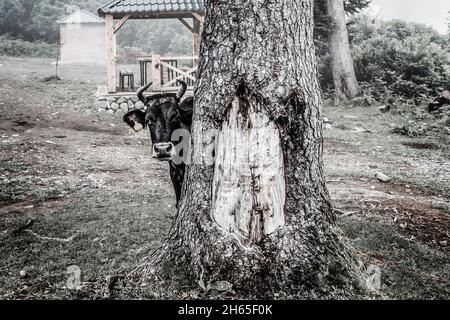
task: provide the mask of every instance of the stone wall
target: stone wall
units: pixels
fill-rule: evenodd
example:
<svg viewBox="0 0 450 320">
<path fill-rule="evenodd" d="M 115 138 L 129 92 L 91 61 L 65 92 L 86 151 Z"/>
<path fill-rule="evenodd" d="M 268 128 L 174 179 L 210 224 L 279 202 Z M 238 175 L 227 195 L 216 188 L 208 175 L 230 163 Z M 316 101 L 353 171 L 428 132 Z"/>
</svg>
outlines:
<svg viewBox="0 0 450 320">
<path fill-rule="evenodd" d="M 97 98 L 95 105 L 96 110 L 100 113 L 106 112 L 104 113 L 123 115 L 131 110 L 136 109 L 144 110 L 144 104 L 135 96 L 101 96 Z"/>
</svg>

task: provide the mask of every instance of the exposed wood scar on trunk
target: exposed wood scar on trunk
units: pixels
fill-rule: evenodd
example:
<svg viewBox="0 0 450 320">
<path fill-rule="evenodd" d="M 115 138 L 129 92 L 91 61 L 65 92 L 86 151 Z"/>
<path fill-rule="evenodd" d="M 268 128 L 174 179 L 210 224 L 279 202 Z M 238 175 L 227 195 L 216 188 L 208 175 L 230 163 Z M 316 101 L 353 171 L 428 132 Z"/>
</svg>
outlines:
<svg viewBox="0 0 450 320">
<path fill-rule="evenodd" d="M 236 97 L 233 103 L 227 120 L 223 124 L 216 142 L 216 149 L 215 168 L 213 184 L 213 198 L 212 217 L 218 225 L 229 232 L 236 234 L 243 244 L 252 244 L 259 243 L 267 235 L 271 234 L 281 227 L 285 225 L 284 207 L 286 198 L 285 191 L 284 162 L 279 130 L 256 100 L 247 101 Z"/>
</svg>

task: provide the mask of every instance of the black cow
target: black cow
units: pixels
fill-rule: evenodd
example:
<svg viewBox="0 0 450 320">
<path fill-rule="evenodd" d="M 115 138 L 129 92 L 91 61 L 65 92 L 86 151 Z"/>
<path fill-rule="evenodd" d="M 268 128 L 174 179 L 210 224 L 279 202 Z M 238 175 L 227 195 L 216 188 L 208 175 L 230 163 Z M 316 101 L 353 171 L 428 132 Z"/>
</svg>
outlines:
<svg viewBox="0 0 450 320">
<path fill-rule="evenodd" d="M 156 159 L 169 162 L 171 179 L 175 190 L 176 196 L 177 206 L 180 200 L 185 171 L 185 163 L 174 163 L 173 159 L 176 155 L 176 146 L 179 141 L 172 141 L 172 136 L 175 130 L 180 129 L 186 129 L 190 131 L 192 123 L 193 103 L 193 98 L 187 98 L 180 102 L 187 90 L 186 82 L 181 81 L 177 81 L 183 86 L 178 93 L 163 93 L 145 97 L 144 93 L 152 84 L 151 82 L 138 90 L 137 95 L 147 108 L 147 111 L 135 110 L 127 113 L 124 117 L 124 122 L 128 124 L 131 128 L 137 131 L 136 126 L 138 124 L 149 128 L 152 142 L 152 156 Z"/>
</svg>

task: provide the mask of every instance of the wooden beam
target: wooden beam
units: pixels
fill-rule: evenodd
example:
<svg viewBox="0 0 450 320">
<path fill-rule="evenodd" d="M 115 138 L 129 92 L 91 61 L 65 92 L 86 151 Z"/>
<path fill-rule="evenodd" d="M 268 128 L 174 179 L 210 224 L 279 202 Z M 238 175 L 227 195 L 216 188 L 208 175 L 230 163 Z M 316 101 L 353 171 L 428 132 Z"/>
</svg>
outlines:
<svg viewBox="0 0 450 320">
<path fill-rule="evenodd" d="M 181 87 L 182 86 L 177 87 L 169 86 L 171 87 L 166 86 L 166 84 L 163 85 L 158 92 L 177 92 Z M 192 91 L 196 88 L 193 86 L 188 86 L 187 89 L 188 91 Z M 154 92 L 157 91 L 153 89 L 152 91 Z"/>
<path fill-rule="evenodd" d="M 199 56 L 167 56 L 163 57 L 160 57 L 161 61 L 181 60 L 199 60 Z"/>
<path fill-rule="evenodd" d="M 154 90 L 159 90 L 161 87 L 161 78 L 162 80 L 161 74 L 162 66 L 160 65 L 161 63 L 161 56 L 159 55 L 153 55 L 152 58 L 152 78 L 153 86 Z"/>
<path fill-rule="evenodd" d="M 204 19 L 200 14 L 196 13 L 192 13 L 192 14 L 196 20 L 200 21 L 202 24 L 204 21 Z"/>
<path fill-rule="evenodd" d="M 160 65 L 161 67 L 164 66 L 167 68 L 172 70 L 181 75 L 177 77 L 177 78 L 166 84 L 164 85 L 169 85 L 177 81 L 175 80 L 182 77 L 184 77 L 182 76 L 189 78 L 194 81 L 196 81 L 196 79 L 195 77 L 190 74 L 198 69 L 196 68 L 192 68 L 186 71 L 183 71 L 172 66 L 164 62 L 161 62 Z"/>
<path fill-rule="evenodd" d="M 114 34 L 118 32 L 120 29 L 130 17 L 131 15 L 132 14 L 128 14 L 126 15 L 115 25 L 114 30 Z"/>
<path fill-rule="evenodd" d="M 193 20 L 193 30 L 194 28 L 193 37 L 193 54 L 194 56 L 198 56 L 200 55 L 200 51 L 201 33 L 200 35 L 201 27 L 201 21 L 195 18 Z M 197 66 L 198 66 L 198 60 L 194 60 L 193 63 L 194 67 Z"/>
<path fill-rule="evenodd" d="M 115 55 L 114 18 L 110 13 L 105 16 L 105 21 L 106 31 L 105 33 L 106 41 L 107 77 L 107 85 L 109 93 L 116 93 L 116 66 Z"/>
<path fill-rule="evenodd" d="M 192 33 L 194 33 L 194 28 L 189 25 L 189 23 L 182 18 L 178 18 L 179 21 Z"/>
</svg>

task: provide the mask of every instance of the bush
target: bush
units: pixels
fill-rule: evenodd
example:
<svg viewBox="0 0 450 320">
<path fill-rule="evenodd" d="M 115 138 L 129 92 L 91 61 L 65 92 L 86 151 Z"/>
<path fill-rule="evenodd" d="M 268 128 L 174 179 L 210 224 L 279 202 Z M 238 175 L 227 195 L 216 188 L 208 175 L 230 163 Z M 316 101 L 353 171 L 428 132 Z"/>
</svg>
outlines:
<svg viewBox="0 0 450 320">
<path fill-rule="evenodd" d="M 19 39 L 13 39 L 6 35 L 0 35 L 0 55 L 12 56 L 17 57 L 30 57 L 51 58 L 55 58 L 57 53 L 57 48 L 55 44 L 50 44 L 43 42 L 30 42 Z"/>
<path fill-rule="evenodd" d="M 349 31 L 356 74 L 363 87 L 371 87 L 372 93 L 375 97 L 383 97 L 391 94 L 411 98 L 433 96 L 439 91 L 450 88 L 450 54 L 447 50 L 449 44 L 447 39 L 432 29 L 424 25 L 395 21 L 373 23 L 367 16 L 360 16 L 352 21 L 349 27 Z"/>
</svg>

